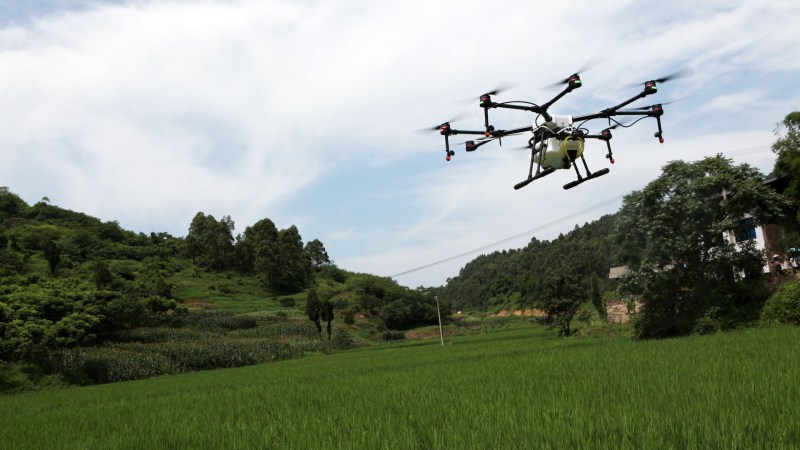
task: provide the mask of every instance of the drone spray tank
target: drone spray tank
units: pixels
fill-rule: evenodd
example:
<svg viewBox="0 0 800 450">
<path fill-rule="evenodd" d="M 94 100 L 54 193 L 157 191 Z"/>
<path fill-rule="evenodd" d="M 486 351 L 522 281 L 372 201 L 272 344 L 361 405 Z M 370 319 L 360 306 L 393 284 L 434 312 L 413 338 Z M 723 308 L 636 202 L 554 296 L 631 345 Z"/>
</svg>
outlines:
<svg viewBox="0 0 800 450">
<path fill-rule="evenodd" d="M 573 162 L 583 154 L 584 146 L 584 140 L 571 135 L 573 120 L 571 115 L 550 115 L 549 121 L 540 114 L 533 123 L 533 130 L 541 130 L 545 138 L 534 144 L 534 162 L 538 164 L 544 169 L 550 168 L 554 169 L 569 168 Z"/>
</svg>

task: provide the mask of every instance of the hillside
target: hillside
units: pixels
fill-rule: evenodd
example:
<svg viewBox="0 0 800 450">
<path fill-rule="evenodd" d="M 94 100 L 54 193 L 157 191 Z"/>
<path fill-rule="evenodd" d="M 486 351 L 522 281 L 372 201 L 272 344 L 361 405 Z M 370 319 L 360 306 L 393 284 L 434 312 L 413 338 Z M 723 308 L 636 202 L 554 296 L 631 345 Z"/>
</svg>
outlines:
<svg viewBox="0 0 800 450">
<path fill-rule="evenodd" d="M 279 231 L 265 218 L 233 238 L 233 221 L 227 215 L 219 221 L 201 212 L 196 215 L 185 238 L 162 233 L 143 234 L 124 230 L 116 222 L 104 222 L 82 213 L 66 210 L 42 201 L 31 206 L 4 187 L 0 191 L 0 390 L 19 390 L 35 382 L 95 383 L 142 378 L 160 374 L 245 365 L 361 346 L 404 336 L 392 331 L 435 322 L 433 290 L 410 290 L 384 278 L 341 270 L 332 263 L 319 240 L 304 243 L 296 226 Z M 306 302 L 312 291 L 320 303 L 316 313 L 318 325 L 309 319 Z"/>
<path fill-rule="evenodd" d="M 456 277 L 449 279 L 441 291 L 440 297 L 451 304 L 457 310 L 476 308 L 485 310 L 510 309 L 536 307 L 541 296 L 541 283 L 547 274 L 557 271 L 564 271 L 584 279 L 588 291 L 590 277 L 594 273 L 604 280 L 603 287 L 607 289 L 614 285 L 606 280 L 610 268 L 621 263 L 620 248 L 616 241 L 616 214 L 603 216 L 597 220 L 579 226 L 551 241 L 541 241 L 534 238 L 522 249 L 497 251 L 487 255 L 481 255 L 465 265 Z"/>
</svg>

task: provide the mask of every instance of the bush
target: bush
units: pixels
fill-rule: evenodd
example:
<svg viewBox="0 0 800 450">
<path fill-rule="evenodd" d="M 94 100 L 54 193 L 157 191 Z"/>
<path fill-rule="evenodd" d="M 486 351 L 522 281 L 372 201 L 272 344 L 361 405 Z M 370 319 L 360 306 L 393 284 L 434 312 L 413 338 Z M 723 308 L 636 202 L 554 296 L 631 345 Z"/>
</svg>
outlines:
<svg viewBox="0 0 800 450">
<path fill-rule="evenodd" d="M 383 340 L 388 341 L 404 340 L 406 338 L 405 333 L 401 331 L 388 330 L 384 331 L 384 332 L 382 336 Z"/>
<path fill-rule="evenodd" d="M 797 281 L 783 285 L 767 300 L 762 310 L 761 317 L 761 322 L 765 324 L 773 324 L 784 323 L 800 325 L 800 281 Z"/>
<path fill-rule="evenodd" d="M 279 300 L 280 305 L 284 307 L 294 307 L 295 305 L 295 300 L 291 297 L 284 297 Z"/>
<path fill-rule="evenodd" d="M 228 330 L 250 329 L 258 326 L 258 318 L 250 315 L 236 315 L 233 313 L 225 311 L 207 310 L 190 314 L 184 322 L 193 325 L 196 329 L 213 332 Z"/>
<path fill-rule="evenodd" d="M 343 320 L 345 324 L 350 325 L 356 324 L 355 323 L 354 312 L 350 309 L 349 309 L 344 312 L 344 316 Z"/>
</svg>

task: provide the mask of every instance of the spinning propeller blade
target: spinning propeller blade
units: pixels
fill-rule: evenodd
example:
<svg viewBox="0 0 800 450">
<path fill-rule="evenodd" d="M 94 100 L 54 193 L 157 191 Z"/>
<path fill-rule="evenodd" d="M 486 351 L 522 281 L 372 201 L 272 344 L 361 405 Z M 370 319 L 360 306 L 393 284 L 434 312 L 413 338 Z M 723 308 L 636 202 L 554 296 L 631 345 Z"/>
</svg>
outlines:
<svg viewBox="0 0 800 450">
<path fill-rule="evenodd" d="M 641 107 L 633 108 L 630 110 L 639 111 L 644 111 L 649 110 L 651 109 L 653 105 L 649 105 L 651 106 L 645 106 Z M 658 105 L 664 106 L 665 105 L 672 104 L 680 101 L 682 100 L 673 100 L 675 101 L 657 103 L 659 104 Z"/>
<path fill-rule="evenodd" d="M 439 131 L 443 125 L 452 123 L 474 115 L 475 114 L 467 113 L 466 111 L 462 111 L 454 116 L 449 120 L 437 125 L 416 130 L 415 131 L 419 133 L 424 133 L 432 131 Z"/>
<path fill-rule="evenodd" d="M 648 81 L 653 81 L 660 84 L 665 82 L 690 76 L 694 73 L 690 68 L 685 68 L 670 74 L 666 76 Z M 644 83 L 633 83 L 625 85 L 625 87 L 637 87 L 642 85 Z"/>
<path fill-rule="evenodd" d="M 487 95 L 494 96 L 498 95 L 503 92 L 510 90 L 519 86 L 517 83 L 507 82 L 502 82 L 497 85 L 494 90 L 487 92 L 481 95 Z M 471 97 L 458 100 L 459 103 L 464 103 L 473 102 L 480 99 L 480 95 L 479 97 Z"/>
<path fill-rule="evenodd" d="M 604 57 L 595 57 L 586 62 L 581 68 L 572 75 L 560 81 L 542 87 L 539 89 L 548 89 L 564 85 L 569 84 L 571 77 L 577 76 L 590 70 L 598 66 L 604 61 Z"/>
</svg>

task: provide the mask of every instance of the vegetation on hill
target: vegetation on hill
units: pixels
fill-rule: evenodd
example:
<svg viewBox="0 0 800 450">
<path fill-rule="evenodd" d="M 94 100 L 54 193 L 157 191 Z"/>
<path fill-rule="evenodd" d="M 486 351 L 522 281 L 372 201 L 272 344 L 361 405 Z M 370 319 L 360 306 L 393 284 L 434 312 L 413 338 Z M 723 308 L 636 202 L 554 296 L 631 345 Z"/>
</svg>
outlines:
<svg viewBox="0 0 800 450">
<path fill-rule="evenodd" d="M 30 206 L 7 188 L 0 188 L 0 370 L 10 363 L 30 373 L 54 374 L 71 382 L 83 383 L 115 381 L 194 370 L 238 366 L 301 356 L 309 352 L 349 348 L 384 339 L 388 329 L 404 329 L 436 321 L 433 291 L 423 289 L 413 290 L 373 275 L 348 273 L 334 265 L 319 239 L 304 243 L 295 225 L 279 231 L 269 219 L 261 220 L 233 238 L 234 222 L 228 215 L 219 220 L 200 212 L 192 219 L 186 239 L 163 233 L 140 234 L 124 230 L 115 222 L 103 222 L 95 218 L 51 205 L 45 200 Z M 328 333 L 324 341 L 304 313 L 308 288 L 314 288 L 325 308 L 320 311 Z"/>
<path fill-rule="evenodd" d="M 457 310 L 476 308 L 487 310 L 502 308 L 523 308 L 540 306 L 543 286 L 550 275 L 574 275 L 588 281 L 593 273 L 606 275 L 611 267 L 619 262 L 619 247 L 615 240 L 616 215 L 606 215 L 593 222 L 583 225 L 551 241 L 544 241 L 534 238 L 523 249 L 497 251 L 487 255 L 482 255 L 466 264 L 456 277 L 449 279 L 440 291 L 440 298 L 448 302 Z"/>
</svg>

